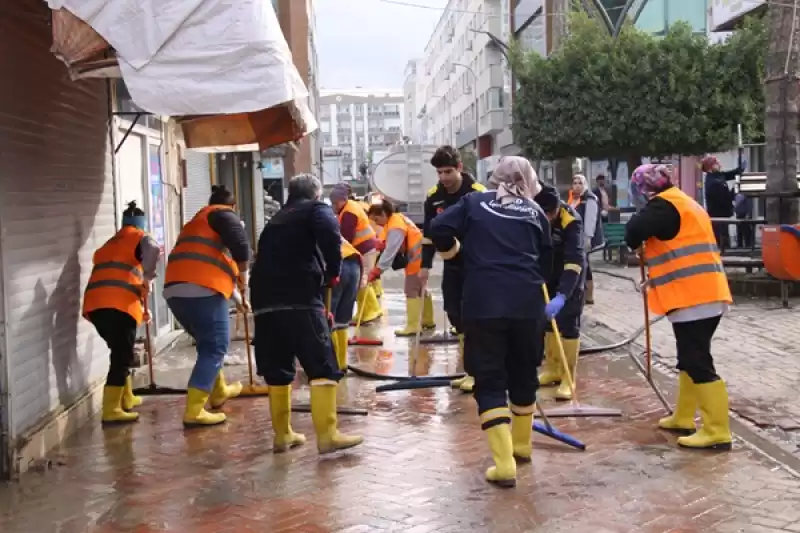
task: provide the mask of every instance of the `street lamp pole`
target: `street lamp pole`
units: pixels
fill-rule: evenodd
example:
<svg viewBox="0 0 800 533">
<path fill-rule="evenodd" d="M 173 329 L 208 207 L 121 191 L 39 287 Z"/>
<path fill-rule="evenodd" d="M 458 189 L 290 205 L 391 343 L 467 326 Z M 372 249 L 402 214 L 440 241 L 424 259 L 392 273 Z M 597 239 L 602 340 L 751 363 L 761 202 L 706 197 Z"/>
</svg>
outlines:
<svg viewBox="0 0 800 533">
<path fill-rule="evenodd" d="M 477 158 L 479 151 L 480 128 L 479 123 L 479 101 L 477 87 L 478 78 L 474 70 L 468 65 L 455 62 L 451 65 L 462 67 L 469 71 L 473 79 L 473 91 L 475 111 L 475 153 Z"/>
</svg>

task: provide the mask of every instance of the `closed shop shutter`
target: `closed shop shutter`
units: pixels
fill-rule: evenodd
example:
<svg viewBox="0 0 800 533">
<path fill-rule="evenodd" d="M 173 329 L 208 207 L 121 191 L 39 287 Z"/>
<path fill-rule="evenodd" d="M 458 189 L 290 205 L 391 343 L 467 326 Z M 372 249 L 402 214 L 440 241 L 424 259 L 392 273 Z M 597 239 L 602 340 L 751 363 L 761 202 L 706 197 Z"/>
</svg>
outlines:
<svg viewBox="0 0 800 533">
<path fill-rule="evenodd" d="M 0 222 L 4 232 L 2 255 L 7 315 L 11 445 L 50 414 L 75 402 L 107 373 L 109 353 L 89 322 L 81 317 L 82 292 L 90 274 L 93 252 L 115 233 L 115 203 L 109 140 L 109 97 L 105 81 L 71 81 L 64 65 L 50 53 L 51 37 L 48 5 L 40 0 L 18 0 L 4 3 L 0 20 L 0 174 Z"/>
<path fill-rule="evenodd" d="M 187 186 L 184 190 L 184 220 L 188 222 L 201 209 L 207 205 L 209 197 L 211 193 L 210 166 L 209 154 L 195 151 L 188 151 L 186 157 Z"/>
</svg>

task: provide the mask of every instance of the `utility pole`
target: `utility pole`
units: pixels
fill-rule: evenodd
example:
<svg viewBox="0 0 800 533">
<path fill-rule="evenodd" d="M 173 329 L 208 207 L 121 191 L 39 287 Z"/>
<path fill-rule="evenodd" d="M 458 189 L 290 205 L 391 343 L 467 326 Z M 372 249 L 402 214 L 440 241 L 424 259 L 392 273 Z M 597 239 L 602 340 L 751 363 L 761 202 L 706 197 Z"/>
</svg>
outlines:
<svg viewBox="0 0 800 533">
<path fill-rule="evenodd" d="M 800 0 L 786 0 L 782 2 L 768 1 L 769 44 L 766 65 L 766 114 L 765 125 L 767 170 L 766 187 L 767 193 L 784 193 L 797 191 L 797 180 L 800 133 L 799 109 L 800 101 L 800 86 L 798 75 L 798 61 L 800 57 Z M 798 221 L 797 202 L 793 199 L 777 199 L 767 199 L 766 214 L 767 224 L 794 223 Z"/>
</svg>

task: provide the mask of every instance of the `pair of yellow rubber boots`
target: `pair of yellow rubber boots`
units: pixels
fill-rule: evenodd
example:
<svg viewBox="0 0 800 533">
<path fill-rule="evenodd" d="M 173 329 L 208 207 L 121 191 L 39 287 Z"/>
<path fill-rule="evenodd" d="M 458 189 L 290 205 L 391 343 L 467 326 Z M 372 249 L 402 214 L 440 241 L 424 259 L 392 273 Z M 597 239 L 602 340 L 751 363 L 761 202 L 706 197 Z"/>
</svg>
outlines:
<svg viewBox="0 0 800 533">
<path fill-rule="evenodd" d="M 494 409 L 481 414 L 481 421 L 484 425 L 491 420 L 504 419 L 510 419 L 511 423 L 504 421 L 485 429 L 494 465 L 487 470 L 485 476 L 487 481 L 504 488 L 510 488 L 516 486 L 516 476 L 517 464 L 530 463 L 532 455 L 532 440 L 533 406 L 523 408 L 514 406 L 512 411 L 506 408 Z"/>
<path fill-rule="evenodd" d="M 347 367 L 348 341 L 348 329 L 344 328 L 342 329 L 334 330 L 331 334 L 331 338 L 339 370 L 346 371 Z"/>
<path fill-rule="evenodd" d="M 132 381 L 131 376 L 127 376 L 124 387 L 114 386 L 104 386 L 102 405 L 102 422 L 104 425 L 132 423 L 138 420 L 140 414 L 130 411 L 142 404 L 142 398 L 133 394 Z"/>
<path fill-rule="evenodd" d="M 405 327 L 394 332 L 396 337 L 409 337 L 421 332 L 420 327 L 423 329 L 435 329 L 436 325 L 435 320 L 432 296 L 427 292 L 424 297 L 406 298 L 406 323 Z"/>
<path fill-rule="evenodd" d="M 364 438 L 354 435 L 345 435 L 339 432 L 337 425 L 336 396 L 337 384 L 329 380 L 312 380 L 311 385 L 311 413 L 317 439 L 318 453 L 326 454 L 354 447 L 362 443 Z M 306 443 L 306 437 L 293 431 L 291 425 L 291 385 L 284 386 L 270 386 L 270 409 L 274 434 L 273 453 L 282 453 Z"/>
<path fill-rule="evenodd" d="M 451 388 L 461 389 L 460 390 L 465 393 L 472 393 L 474 388 L 474 378 L 467 374 L 464 377 L 450 381 Z M 459 334 L 459 355 L 462 368 L 464 364 L 464 334 Z"/>
<path fill-rule="evenodd" d="M 219 425 L 225 422 L 227 418 L 224 412 L 210 412 L 205 409 L 206 403 L 209 403 L 212 409 L 220 409 L 228 400 L 239 396 L 243 388 L 240 382 L 227 384 L 221 370 L 217 375 L 211 393 L 195 388 L 189 388 L 187 392 L 187 402 L 183 420 L 184 426 L 188 428 Z"/>
<path fill-rule="evenodd" d="M 358 308 L 351 324 L 356 326 L 360 315 L 362 324 L 369 323 L 378 319 L 383 315 L 383 310 L 372 283 L 361 289 L 357 292 L 356 301 Z M 361 308 L 362 304 L 364 307 L 362 312 Z"/>
<path fill-rule="evenodd" d="M 686 448 L 703 449 L 730 450 L 732 446 L 732 438 L 729 422 L 729 405 L 727 389 L 723 380 L 700 384 L 695 384 L 687 373 L 682 371 L 679 375 L 678 396 L 674 414 L 660 420 L 658 424 L 659 428 L 683 434 L 677 441 L 678 445 Z M 695 423 L 695 414 L 699 407 L 702 425 L 698 431 Z"/>
<path fill-rule="evenodd" d="M 546 332 L 545 337 L 545 356 L 538 379 L 541 386 L 559 385 L 554 395 L 557 400 L 568 401 L 572 399 L 572 391 L 566 378 L 566 373 L 558 352 L 558 341 L 553 332 Z M 580 347 L 580 339 L 562 339 L 562 343 L 571 379 L 575 380 Z"/>
</svg>

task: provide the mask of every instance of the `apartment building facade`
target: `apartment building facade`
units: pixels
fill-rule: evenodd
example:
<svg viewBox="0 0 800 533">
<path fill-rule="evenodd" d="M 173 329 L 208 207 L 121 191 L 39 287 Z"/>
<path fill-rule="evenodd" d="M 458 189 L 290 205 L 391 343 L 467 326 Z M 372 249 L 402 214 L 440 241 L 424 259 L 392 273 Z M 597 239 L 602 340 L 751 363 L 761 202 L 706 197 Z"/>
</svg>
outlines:
<svg viewBox="0 0 800 533">
<path fill-rule="evenodd" d="M 322 90 L 318 117 L 323 158 L 322 171 L 323 184 L 330 185 L 343 181 L 353 181 L 359 178 L 360 168 L 371 166 L 374 153 L 387 150 L 390 146 L 403 140 L 405 105 L 403 91 L 398 89 L 383 90 L 379 89 L 358 89 Z"/>
<path fill-rule="evenodd" d="M 425 77 L 422 71 L 424 67 L 422 59 L 411 59 L 406 65 L 403 90 L 404 102 L 404 114 L 403 127 L 405 134 L 412 143 L 419 144 L 423 143 L 425 140 L 422 121 L 423 117 L 422 113 L 423 97 L 425 89 Z"/>
<path fill-rule="evenodd" d="M 510 127 L 510 90 L 511 82 L 508 68 L 500 48 L 493 44 L 493 38 L 508 39 L 510 2 L 506 0 L 449 0 L 425 49 L 422 72 L 426 79 L 425 90 L 420 97 L 425 141 L 438 144 L 450 144 L 475 151 L 479 158 L 488 158 L 498 151 L 498 135 Z"/>
</svg>

